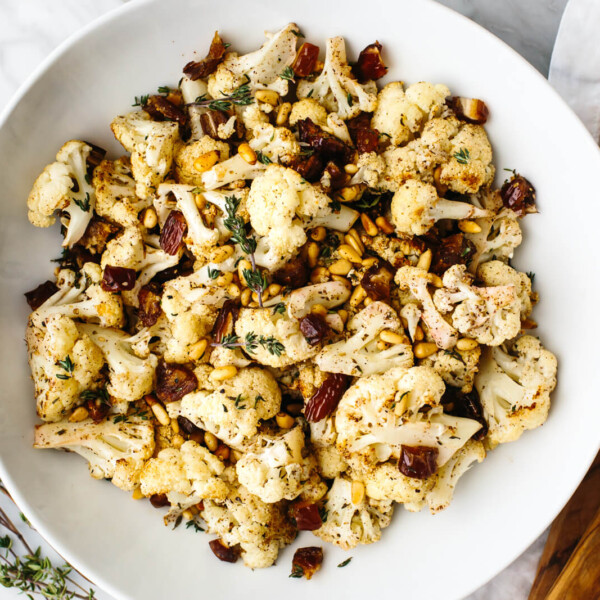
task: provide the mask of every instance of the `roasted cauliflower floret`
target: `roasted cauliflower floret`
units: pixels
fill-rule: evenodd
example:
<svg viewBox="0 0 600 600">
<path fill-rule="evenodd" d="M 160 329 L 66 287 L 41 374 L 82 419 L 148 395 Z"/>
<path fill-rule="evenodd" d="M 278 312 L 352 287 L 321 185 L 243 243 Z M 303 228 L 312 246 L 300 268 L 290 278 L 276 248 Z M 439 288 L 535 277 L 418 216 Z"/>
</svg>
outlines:
<svg viewBox="0 0 600 600">
<path fill-rule="evenodd" d="M 532 294 L 531 285 L 531 280 L 527 274 L 517 271 L 501 261 L 495 260 L 481 264 L 477 270 L 477 278 L 487 287 L 513 285 L 520 302 L 521 308 L 520 314 L 522 320 L 526 318 L 531 314 L 532 308 L 531 298 Z"/>
<path fill-rule="evenodd" d="M 300 121 L 308 118 L 315 124 L 320 127 L 324 127 L 327 123 L 327 110 L 316 100 L 312 98 L 304 98 L 293 104 L 288 121 L 290 126 L 294 126 Z"/>
<path fill-rule="evenodd" d="M 440 350 L 419 362 L 422 365 L 432 367 L 442 378 L 446 384 L 452 386 L 460 388 L 463 393 L 467 393 L 471 391 L 473 387 L 474 378 L 478 369 L 478 365 L 481 353 L 481 347 L 477 345 L 474 349 L 459 351 L 455 349 L 451 351 L 445 350 Z"/>
<path fill-rule="evenodd" d="M 508 352 L 501 347 L 488 348 L 484 351 L 475 383 L 489 428 L 487 439 L 491 447 L 518 439 L 525 430 L 535 428 L 543 424 L 547 418 L 550 406 L 550 394 L 556 386 L 557 361 L 555 356 L 543 347 L 537 338 L 526 335 L 518 339 Z"/>
<path fill-rule="evenodd" d="M 356 505 L 352 500 L 352 482 L 347 476 L 338 476 L 326 496 L 325 507 L 327 518 L 321 527 L 313 533 L 326 542 L 330 542 L 345 550 L 353 548 L 360 544 L 369 544 L 378 541 L 381 537 L 381 530 L 390 524 L 393 511 L 392 502 L 372 500 L 365 495 Z"/>
</svg>

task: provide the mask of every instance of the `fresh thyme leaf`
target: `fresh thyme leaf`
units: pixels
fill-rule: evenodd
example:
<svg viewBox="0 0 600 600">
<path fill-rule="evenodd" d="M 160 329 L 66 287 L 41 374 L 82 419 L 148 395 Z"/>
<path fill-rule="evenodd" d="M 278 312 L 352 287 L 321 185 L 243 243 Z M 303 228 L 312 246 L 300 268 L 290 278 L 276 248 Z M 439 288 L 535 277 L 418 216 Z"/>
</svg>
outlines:
<svg viewBox="0 0 600 600">
<path fill-rule="evenodd" d="M 207 99 L 205 94 L 196 98 L 196 100 L 193 104 L 204 106 L 208 106 L 209 110 L 227 111 L 231 109 L 232 105 L 245 106 L 253 103 L 254 102 L 249 85 L 247 82 L 235 89 L 231 94 L 215 100 Z"/>
<path fill-rule="evenodd" d="M 245 399 L 242 394 L 238 394 L 234 401 L 234 405 L 236 409 L 241 410 L 245 409 L 246 408 Z"/>
<path fill-rule="evenodd" d="M 461 252 L 460 257 L 464 258 L 466 256 L 471 252 L 471 248 L 469 247 L 467 247 Z"/>
<path fill-rule="evenodd" d="M 292 81 L 293 83 L 295 75 L 295 74 L 293 69 L 289 66 L 287 66 L 279 76 L 281 78 L 285 80 Z"/>
<path fill-rule="evenodd" d="M 204 193 L 202 192 L 204 191 L 203 189 L 199 187 L 196 187 L 191 190 L 191 193 L 196 194 Z"/>
<path fill-rule="evenodd" d="M 89 212 L 90 208 L 90 198 L 89 193 L 86 192 L 86 196 L 85 199 L 81 200 L 76 198 L 73 198 L 73 200 L 78 207 L 83 211 L 85 212 Z"/>
<path fill-rule="evenodd" d="M 249 288 L 258 294 L 260 293 L 262 294 L 268 286 L 268 282 L 266 276 L 258 270 L 243 269 L 242 273 L 244 277 Z"/>
<path fill-rule="evenodd" d="M 114 417 L 113 422 L 114 424 L 123 423 L 127 423 L 128 421 L 128 415 L 122 414 L 121 414 Z"/>
<path fill-rule="evenodd" d="M 205 93 L 197 97 L 196 98 L 194 103 L 200 103 L 206 100 L 207 96 L 207 94 Z"/>
<path fill-rule="evenodd" d="M 299 38 L 303 38 L 306 36 L 299 31 L 292 30 L 292 34 Z"/>
<path fill-rule="evenodd" d="M 465 364 L 463 359 L 461 355 L 454 349 L 450 350 L 444 350 L 445 354 L 450 356 L 464 364 Z"/>
<path fill-rule="evenodd" d="M 452 156 L 461 164 L 465 165 L 469 163 L 470 158 L 470 154 L 469 150 L 465 148 L 462 148 Z"/>
<path fill-rule="evenodd" d="M 338 568 L 342 568 L 346 566 L 351 562 L 353 557 L 350 557 L 337 565 Z"/>
<path fill-rule="evenodd" d="M 186 523 L 186 529 L 188 529 L 193 528 L 195 532 L 202 532 L 206 531 L 193 520 L 191 520 Z"/>
<path fill-rule="evenodd" d="M 256 408 L 258 404 L 259 400 L 260 401 L 264 402 L 265 401 L 262 395 L 257 395 L 255 398 L 254 408 Z"/>
<path fill-rule="evenodd" d="M 135 96 L 135 103 L 131 105 L 134 106 L 138 106 L 142 107 L 146 105 L 148 101 L 149 97 L 149 94 L 146 94 L 139 97 Z"/>
<path fill-rule="evenodd" d="M 382 195 L 380 194 L 366 194 L 358 201 L 353 203 L 352 207 L 361 210 L 366 210 L 374 207 L 380 202 Z"/>
<path fill-rule="evenodd" d="M 273 315 L 278 314 L 284 314 L 286 310 L 286 306 L 284 302 L 279 302 L 278 304 L 274 306 L 273 311 Z"/>
<path fill-rule="evenodd" d="M 527 272 L 526 274 L 529 278 L 532 284 L 533 284 L 535 277 L 535 273 L 533 272 Z"/>
<path fill-rule="evenodd" d="M 207 272 L 210 279 L 214 280 L 221 275 L 221 271 L 217 269 L 214 269 L 209 266 L 207 268 Z"/>
<path fill-rule="evenodd" d="M 86 182 L 88 185 L 92 185 L 92 181 L 90 175 L 87 173 L 86 173 L 84 178 Z"/>
<path fill-rule="evenodd" d="M 223 347 L 230 349 L 239 346 L 239 336 L 232 334 L 227 334 L 223 336 L 220 345 Z"/>
<path fill-rule="evenodd" d="M 98 400 L 105 404 L 110 404 L 110 400 L 109 395 L 105 387 L 95 390 L 85 390 L 80 394 L 80 398 L 85 401 L 92 400 Z"/>
<path fill-rule="evenodd" d="M 353 100 L 352 96 L 349 91 L 346 96 L 347 101 L 349 105 L 349 106 L 353 106 Z"/>
<path fill-rule="evenodd" d="M 324 506 L 319 509 L 319 513 L 322 523 L 325 523 L 327 520 L 328 516 L 328 512 Z"/>
<path fill-rule="evenodd" d="M 272 336 L 266 337 L 260 335 L 258 342 L 260 345 L 267 349 L 268 352 L 276 356 L 280 356 L 285 349 L 284 345 Z"/>
<path fill-rule="evenodd" d="M 71 378 L 71 376 L 70 375 L 66 375 L 62 373 L 57 373 L 56 376 L 57 379 L 63 380 L 67 380 Z"/>
<path fill-rule="evenodd" d="M 262 152 L 257 150 L 256 155 L 258 160 L 263 164 L 267 165 L 272 164 L 273 161 L 266 155 Z"/>
<path fill-rule="evenodd" d="M 248 353 L 253 353 L 256 349 L 258 345 L 257 341 L 258 337 L 254 332 L 248 332 L 245 337 L 245 348 Z"/>
<path fill-rule="evenodd" d="M 72 373 L 74 369 L 74 365 L 69 355 L 67 355 L 64 360 L 60 360 L 56 363 L 63 369 L 69 373 Z"/>
<path fill-rule="evenodd" d="M 304 576 L 304 572 L 301 566 L 297 564 L 293 564 L 292 567 L 292 572 L 289 576 L 289 578 L 301 578 Z"/>
<path fill-rule="evenodd" d="M 329 207 L 332 211 L 338 213 L 341 209 L 341 203 L 339 200 L 335 199 L 329 203 Z"/>
<path fill-rule="evenodd" d="M 232 240 L 239 245 L 244 253 L 250 255 L 254 253 L 257 244 L 256 239 L 252 237 L 248 237 L 244 220 L 236 214 L 240 201 L 236 196 L 229 196 L 225 198 L 225 205 L 227 216 L 223 221 L 224 225 L 232 234 Z"/>
<path fill-rule="evenodd" d="M 231 43 L 227 43 L 227 42 L 223 44 L 223 47 L 226 49 L 230 47 L 231 45 Z"/>
<path fill-rule="evenodd" d="M 168 94 L 171 92 L 171 88 L 168 86 L 159 86 L 158 89 L 158 93 L 161 94 Z"/>
<path fill-rule="evenodd" d="M 313 89 L 311 89 L 307 95 L 307 99 L 308 98 L 312 97 L 314 91 L 314 87 Z"/>
</svg>

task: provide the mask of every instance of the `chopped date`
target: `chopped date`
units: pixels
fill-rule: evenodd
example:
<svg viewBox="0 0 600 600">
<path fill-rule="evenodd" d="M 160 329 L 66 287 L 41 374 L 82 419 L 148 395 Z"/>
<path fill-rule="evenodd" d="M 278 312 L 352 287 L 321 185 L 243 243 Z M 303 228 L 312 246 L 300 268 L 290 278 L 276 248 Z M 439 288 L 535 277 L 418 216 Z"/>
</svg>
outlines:
<svg viewBox="0 0 600 600">
<path fill-rule="evenodd" d="M 437 469 L 437 458 L 439 452 L 437 448 L 425 446 L 410 446 L 402 445 L 399 463 L 399 469 L 402 474 L 410 478 L 425 479 L 434 474 Z"/>
<path fill-rule="evenodd" d="M 386 74 L 388 69 L 385 65 L 381 56 L 382 45 L 378 41 L 369 45 L 360 52 L 357 62 L 353 67 L 353 71 L 360 83 L 370 80 L 378 80 Z"/>
<path fill-rule="evenodd" d="M 235 563 L 239 556 L 239 551 L 237 548 L 229 547 L 225 546 L 220 539 L 209 541 L 209 545 L 214 555 L 220 560 L 226 562 Z"/>
<path fill-rule="evenodd" d="M 89 174 L 93 174 L 93 169 L 101 163 L 104 158 L 106 154 L 106 150 L 90 142 L 87 141 L 85 142 L 91 149 L 86 159 Z"/>
<path fill-rule="evenodd" d="M 62 255 L 60 258 L 53 261 L 59 264 L 61 268 L 68 268 L 75 271 L 79 271 L 85 263 L 90 262 L 99 264 L 101 259 L 101 254 L 93 254 L 81 246 L 76 244 L 71 248 L 63 248 Z"/>
<path fill-rule="evenodd" d="M 292 506 L 292 516 L 296 522 L 298 530 L 312 531 L 318 529 L 322 526 L 322 521 L 319 508 L 317 504 L 306 502 L 300 502 Z"/>
<path fill-rule="evenodd" d="M 176 210 L 172 210 L 166 220 L 160 235 L 160 248 L 170 255 L 175 255 L 179 251 L 188 228 L 187 223 L 182 213 Z"/>
<path fill-rule="evenodd" d="M 154 284 L 148 284 L 140 289 L 138 296 L 139 303 L 138 316 L 142 325 L 145 327 L 150 327 L 157 322 L 162 313 L 161 304 L 161 297 L 159 285 Z"/>
<path fill-rule="evenodd" d="M 331 190 L 336 190 L 341 188 L 345 186 L 348 182 L 349 178 L 345 171 L 341 168 L 333 161 L 329 161 L 326 166 L 324 171 L 329 174 L 330 180 L 330 186 Z"/>
<path fill-rule="evenodd" d="M 310 155 L 312 156 L 302 158 L 297 156 L 293 157 L 292 161 L 287 165 L 296 171 L 305 179 L 310 182 L 315 182 L 320 180 L 323 169 L 323 160 L 316 154 Z"/>
<path fill-rule="evenodd" d="M 210 110 L 200 115 L 200 122 L 203 133 L 216 140 L 220 139 L 218 135 L 218 129 L 219 125 L 224 125 L 228 120 L 227 114 L 220 110 L 212 111 Z"/>
<path fill-rule="evenodd" d="M 319 54 L 319 47 L 307 42 L 302 44 L 298 51 L 294 62 L 292 66 L 295 76 L 300 77 L 307 77 L 315 70 Z"/>
<path fill-rule="evenodd" d="M 511 209 L 520 217 L 522 217 L 529 213 L 538 213 L 536 205 L 536 191 L 532 184 L 524 177 L 515 173 L 509 181 L 505 182 L 500 191 L 502 200 L 505 207 Z"/>
<path fill-rule="evenodd" d="M 317 422 L 329 416 L 336 408 L 339 402 L 349 385 L 350 377 L 346 375 L 335 373 L 329 373 L 323 383 L 308 401 L 305 408 L 305 417 L 308 422 Z"/>
<path fill-rule="evenodd" d="M 88 399 L 85 404 L 85 406 L 87 409 L 90 417 L 93 421 L 97 423 L 103 420 L 107 415 L 111 406 L 109 402 L 106 402 L 103 398 L 99 398 Z"/>
<path fill-rule="evenodd" d="M 487 122 L 489 115 L 489 110 L 487 106 L 482 100 L 455 96 L 447 100 L 447 104 L 453 111 L 458 119 L 465 121 L 469 123 L 482 125 Z"/>
<path fill-rule="evenodd" d="M 303 548 L 299 548 L 294 554 L 292 562 L 292 571 L 290 577 L 297 578 L 305 577 L 309 581 L 315 573 L 320 569 L 323 561 L 323 550 L 319 547 L 307 547 Z"/>
<path fill-rule="evenodd" d="M 469 264 L 476 251 L 475 245 L 461 233 L 457 233 L 435 241 L 432 245 L 433 256 L 430 270 L 434 273 L 441 276 L 447 269 L 456 264 Z"/>
<path fill-rule="evenodd" d="M 36 310 L 47 300 L 58 291 L 58 288 L 52 281 L 48 280 L 41 284 L 34 289 L 24 294 L 28 304 L 32 310 Z"/>
<path fill-rule="evenodd" d="M 297 122 L 299 138 L 301 142 L 308 143 L 314 150 L 320 154 L 322 158 L 343 160 L 345 164 L 351 162 L 354 156 L 354 150 L 346 144 L 333 135 L 326 132 L 308 118 Z"/>
<path fill-rule="evenodd" d="M 324 317 L 321 314 L 310 313 L 300 320 L 300 330 L 308 343 L 313 346 L 321 342 L 329 333 L 329 327 L 326 322 Z"/>
<path fill-rule="evenodd" d="M 183 72 L 189 79 L 194 80 L 206 77 L 214 72 L 219 64 L 223 60 L 227 47 L 221 39 L 218 32 L 215 32 L 209 50 L 208 55 L 203 59 L 199 61 L 191 61 L 185 65 Z"/>
<path fill-rule="evenodd" d="M 161 121 L 167 120 L 176 122 L 182 126 L 187 126 L 187 116 L 185 112 L 166 97 L 161 95 L 151 95 L 143 106 L 143 110 L 156 120 Z"/>
<path fill-rule="evenodd" d="M 101 286 L 104 291 L 112 292 L 132 290 L 135 286 L 136 278 L 136 271 L 129 268 L 106 265 L 103 274 L 103 278 L 101 282 Z"/>
<path fill-rule="evenodd" d="M 212 333 L 213 339 L 216 344 L 220 343 L 225 335 L 232 333 L 234 325 L 239 313 L 239 307 L 234 300 L 226 300 L 222 307 L 213 326 Z"/>
<path fill-rule="evenodd" d="M 180 428 L 185 434 L 190 435 L 197 433 L 201 431 L 194 423 L 185 417 L 180 414 L 177 419 L 178 424 Z"/>
<path fill-rule="evenodd" d="M 107 241 L 115 234 L 119 231 L 119 227 L 95 215 L 90 221 L 83 236 L 77 241 L 77 246 L 84 248 L 92 254 L 97 255 L 102 254 L 105 249 Z"/>
<path fill-rule="evenodd" d="M 390 298 L 391 285 L 394 275 L 394 271 L 383 264 L 375 264 L 368 269 L 364 274 L 361 281 L 361 285 L 367 293 L 368 297 L 374 300 L 386 300 Z"/>
<path fill-rule="evenodd" d="M 447 386 L 441 401 L 445 412 L 454 416 L 472 419 L 478 421 L 483 427 L 472 436 L 473 439 L 481 441 L 487 435 L 488 429 L 488 425 L 484 417 L 483 408 L 481 404 L 477 390 L 473 388 L 472 392 L 464 393 L 459 389 L 451 386 Z"/>
<path fill-rule="evenodd" d="M 194 260 L 189 257 L 184 255 L 181 261 L 176 265 L 160 272 L 156 274 L 150 282 L 153 283 L 162 284 L 175 278 L 191 275 L 194 272 L 193 269 Z"/>
<path fill-rule="evenodd" d="M 279 269 L 273 273 L 273 277 L 274 281 L 281 285 L 288 287 L 302 287 L 308 282 L 309 276 L 309 271 L 305 263 L 298 257 L 291 260 L 285 264 Z"/>
<path fill-rule="evenodd" d="M 196 389 L 198 384 L 196 377 L 193 371 L 183 365 L 172 363 L 167 363 L 164 361 L 160 361 L 157 367 L 156 372 L 157 383 L 156 384 L 156 395 L 158 399 L 165 403 L 177 401 Z"/>
<path fill-rule="evenodd" d="M 379 142 L 379 133 L 376 129 L 372 129 L 359 129 L 356 134 L 355 144 L 359 153 L 365 153 L 374 152 L 377 150 Z"/>
<path fill-rule="evenodd" d="M 160 508 L 171 505 L 169 501 L 166 494 L 154 494 L 149 497 L 150 502 L 154 508 Z"/>
</svg>

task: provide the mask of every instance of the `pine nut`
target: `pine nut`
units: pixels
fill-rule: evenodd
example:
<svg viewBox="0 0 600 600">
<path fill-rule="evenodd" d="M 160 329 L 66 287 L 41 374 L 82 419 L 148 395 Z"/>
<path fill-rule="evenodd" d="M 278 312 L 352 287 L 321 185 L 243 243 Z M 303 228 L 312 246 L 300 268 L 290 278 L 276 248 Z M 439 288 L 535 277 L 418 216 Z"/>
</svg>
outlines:
<svg viewBox="0 0 600 600">
<path fill-rule="evenodd" d="M 462 220 L 464 221 L 459 221 L 458 226 L 460 230 L 466 233 L 470 233 L 474 234 L 479 233 L 483 230 L 481 228 L 476 222 L 469 220 Z"/>
<path fill-rule="evenodd" d="M 423 359 L 436 353 L 438 349 L 435 343 L 421 342 L 414 345 L 414 353 L 415 357 L 419 359 Z"/>
<path fill-rule="evenodd" d="M 172 439 L 171 441 L 174 447 L 176 448 L 180 448 L 185 442 L 184 437 L 179 434 L 175 434 Z"/>
<path fill-rule="evenodd" d="M 220 444 L 214 453 L 221 461 L 225 461 L 229 458 L 230 454 L 230 448 L 223 444 Z"/>
<path fill-rule="evenodd" d="M 350 202 L 356 199 L 358 195 L 360 190 L 358 186 L 348 186 L 340 189 L 337 195 L 339 200 L 343 202 Z"/>
<path fill-rule="evenodd" d="M 309 267 L 314 268 L 317 264 L 318 259 L 320 251 L 319 246 L 315 242 L 311 242 L 308 246 L 307 252 L 308 262 Z"/>
<path fill-rule="evenodd" d="M 351 263 L 345 259 L 341 259 L 330 265 L 329 269 L 332 274 L 343 276 L 348 274 L 353 267 Z"/>
<path fill-rule="evenodd" d="M 157 402 L 151 406 L 151 409 L 157 419 L 161 425 L 166 426 L 170 425 L 170 419 L 165 409 L 161 404 Z"/>
<path fill-rule="evenodd" d="M 285 125 L 287 121 L 292 109 L 292 105 L 288 102 L 284 102 L 279 107 L 276 119 L 276 125 L 281 126 Z"/>
<path fill-rule="evenodd" d="M 433 174 L 434 182 L 438 195 L 442 197 L 444 196 L 448 189 L 447 185 L 441 182 L 441 165 L 435 168 Z"/>
<path fill-rule="evenodd" d="M 385 350 L 389 348 L 389 344 L 384 341 L 380 340 L 378 340 L 376 344 L 377 349 L 381 351 Z"/>
<path fill-rule="evenodd" d="M 344 324 L 347 322 L 349 314 L 347 310 L 343 309 L 338 310 L 338 314 L 342 320 Z"/>
<path fill-rule="evenodd" d="M 219 153 L 215 150 L 211 151 L 203 154 L 196 159 L 194 161 L 193 165 L 195 170 L 199 172 L 205 172 L 212 168 L 219 160 Z"/>
<path fill-rule="evenodd" d="M 321 226 L 320 226 L 311 231 L 310 238 L 316 242 L 325 240 L 326 235 L 326 231 L 325 227 Z"/>
<path fill-rule="evenodd" d="M 295 423 L 295 419 L 290 415 L 283 412 L 281 412 L 276 415 L 276 421 L 279 427 L 283 429 L 289 429 L 293 427 Z"/>
<path fill-rule="evenodd" d="M 142 220 L 142 225 L 148 229 L 152 229 L 157 225 L 158 221 L 156 210 L 152 207 L 148 207 L 143 211 Z"/>
<path fill-rule="evenodd" d="M 132 494 L 132 499 L 135 500 L 139 500 L 145 498 L 144 494 L 141 491 L 140 487 L 136 487 L 138 488 L 135 488 Z"/>
<path fill-rule="evenodd" d="M 196 206 L 199 210 L 203 210 L 205 208 L 206 204 L 206 200 L 203 194 L 199 193 L 195 193 L 194 195 L 194 199 Z"/>
<path fill-rule="evenodd" d="M 375 222 L 379 229 L 381 229 L 384 233 L 389 234 L 390 234 L 394 233 L 395 229 L 394 228 L 384 216 L 380 216 L 379 218 L 378 216 Z"/>
<path fill-rule="evenodd" d="M 337 281 L 345 285 L 348 289 L 352 289 L 352 283 L 345 277 L 338 275 L 331 274 L 331 278 L 333 281 Z"/>
<path fill-rule="evenodd" d="M 364 303 L 365 307 L 370 305 L 374 300 L 372 298 L 368 297 L 366 299 L 365 297 Z"/>
<path fill-rule="evenodd" d="M 267 300 L 269 296 L 268 289 L 267 289 L 262 292 L 262 300 L 263 302 Z M 257 303 L 259 302 L 259 294 L 256 292 L 252 292 L 252 300 Z"/>
<path fill-rule="evenodd" d="M 149 407 L 151 407 L 158 402 L 154 394 L 148 394 L 144 396 L 144 400 Z"/>
<path fill-rule="evenodd" d="M 230 272 L 226 272 L 216 278 L 215 282 L 218 286 L 223 287 L 227 286 L 232 282 L 233 278 L 233 273 Z"/>
<path fill-rule="evenodd" d="M 242 285 L 247 286 L 247 283 L 244 274 L 244 270 L 252 271 L 252 265 L 250 261 L 246 259 L 242 259 L 238 264 L 237 269 L 239 280 Z"/>
<path fill-rule="evenodd" d="M 242 306 L 247 307 L 250 303 L 252 295 L 252 291 L 248 287 L 241 292 L 241 298 L 240 298 Z"/>
<path fill-rule="evenodd" d="M 204 443 L 204 438 L 205 440 L 204 433 L 201 431 L 196 431 L 189 435 L 189 439 L 194 442 L 198 444 L 200 444 Z"/>
<path fill-rule="evenodd" d="M 269 104 L 272 106 L 277 106 L 280 97 L 278 93 L 272 90 L 264 89 L 256 90 L 255 97 L 257 101 Z"/>
<path fill-rule="evenodd" d="M 238 154 L 242 157 L 244 161 L 251 165 L 256 164 L 257 160 L 257 156 L 254 150 L 250 147 L 248 143 L 242 143 L 238 148 Z"/>
<path fill-rule="evenodd" d="M 428 249 L 421 254 L 418 260 L 417 267 L 426 271 L 428 271 L 431 265 L 432 259 L 432 250 Z"/>
<path fill-rule="evenodd" d="M 278 295 L 281 291 L 282 287 L 281 285 L 276 283 L 273 283 L 268 286 L 267 290 L 269 294 L 270 298 Z"/>
<path fill-rule="evenodd" d="M 397 344 L 406 344 L 407 341 L 405 336 L 396 332 L 389 330 L 383 330 L 380 334 L 380 339 L 392 345 Z"/>
<path fill-rule="evenodd" d="M 237 374 L 237 368 L 233 365 L 226 365 L 228 366 L 218 367 L 212 371 L 209 377 L 212 381 L 223 381 L 229 379 L 233 377 Z"/>
<path fill-rule="evenodd" d="M 528 318 L 525 319 L 521 321 L 521 328 L 525 330 L 536 329 L 538 325 L 537 322 L 532 319 Z"/>
<path fill-rule="evenodd" d="M 435 274 L 430 273 L 430 281 L 434 286 L 438 288 L 442 288 L 443 287 L 443 283 L 442 278 Z"/>
<path fill-rule="evenodd" d="M 206 431 L 205 433 L 204 431 L 204 441 L 208 449 L 212 452 L 213 452 L 217 449 L 219 444 L 219 440 L 210 432 Z"/>
<path fill-rule="evenodd" d="M 401 396 L 401 400 L 397 403 L 394 410 L 395 414 L 399 416 L 403 414 L 407 410 L 410 398 L 410 394 L 403 393 Z"/>
<path fill-rule="evenodd" d="M 327 268 L 323 267 L 316 267 L 311 273 L 310 279 L 313 284 L 319 283 L 323 283 L 329 280 L 329 272 Z"/>
<path fill-rule="evenodd" d="M 353 504 L 356 505 L 360 504 L 363 500 L 365 495 L 365 489 L 363 483 L 358 481 L 353 481 L 351 487 L 351 499 Z"/>
<path fill-rule="evenodd" d="M 456 345 L 457 350 L 462 351 L 467 351 L 474 350 L 479 345 L 477 341 L 473 339 L 467 338 L 459 339 Z"/>
<path fill-rule="evenodd" d="M 194 362 L 200 360 L 204 354 L 208 345 L 208 339 L 201 339 L 190 347 L 188 354 L 190 360 Z"/>
<path fill-rule="evenodd" d="M 320 304 L 316 304 L 311 307 L 310 312 L 314 314 L 317 314 L 322 316 L 326 316 L 328 313 L 327 309 L 324 305 Z"/>
<path fill-rule="evenodd" d="M 350 305 L 354 307 L 359 305 L 367 296 L 366 292 L 363 287 L 360 285 L 354 289 L 349 301 Z"/>
<path fill-rule="evenodd" d="M 360 216 L 361 223 L 365 231 L 368 235 L 373 236 L 377 235 L 379 231 L 376 225 L 369 216 L 364 213 L 363 212 Z"/>
<path fill-rule="evenodd" d="M 190 521 L 194 520 L 194 513 L 189 509 L 187 509 L 182 512 L 182 515 L 186 520 Z"/>
<path fill-rule="evenodd" d="M 374 257 L 369 257 L 364 259 L 363 259 L 361 263 L 364 267 L 368 268 L 378 263 L 378 259 Z"/>
<path fill-rule="evenodd" d="M 235 250 L 233 246 L 229 245 L 225 245 L 219 247 L 214 250 L 212 258 L 212 262 L 219 264 L 223 262 L 229 258 L 233 255 Z"/>
<path fill-rule="evenodd" d="M 89 414 L 88 410 L 84 407 L 80 406 L 73 410 L 71 414 L 68 419 L 69 422 L 80 422 L 88 418 Z"/>
<path fill-rule="evenodd" d="M 346 259 L 354 263 L 361 263 L 362 259 L 359 253 L 352 247 L 346 244 L 342 244 L 338 249 L 338 251 L 341 257 Z"/>
<path fill-rule="evenodd" d="M 344 168 L 345 172 L 351 175 L 352 175 L 358 172 L 358 168 L 357 164 L 349 163 L 344 166 Z"/>
<path fill-rule="evenodd" d="M 227 291 L 228 295 L 235 299 L 239 298 L 241 293 L 240 287 L 236 284 L 235 283 L 231 283 L 228 287 Z"/>
<path fill-rule="evenodd" d="M 172 429 L 175 434 L 179 434 L 180 433 L 180 429 L 179 424 L 176 418 L 172 418 L 170 422 L 171 429 Z"/>
<path fill-rule="evenodd" d="M 357 240 L 354 236 L 350 235 L 345 235 L 344 241 L 356 251 L 360 256 L 362 261 L 362 255 L 364 251 L 364 247 L 361 242 Z"/>
<path fill-rule="evenodd" d="M 420 325 L 417 325 L 415 329 L 414 340 L 418 342 L 423 340 L 424 338 L 424 334 L 423 330 Z"/>
<path fill-rule="evenodd" d="M 230 461 L 234 463 L 235 463 L 241 459 L 243 455 L 239 450 L 232 449 L 230 453 Z"/>
</svg>

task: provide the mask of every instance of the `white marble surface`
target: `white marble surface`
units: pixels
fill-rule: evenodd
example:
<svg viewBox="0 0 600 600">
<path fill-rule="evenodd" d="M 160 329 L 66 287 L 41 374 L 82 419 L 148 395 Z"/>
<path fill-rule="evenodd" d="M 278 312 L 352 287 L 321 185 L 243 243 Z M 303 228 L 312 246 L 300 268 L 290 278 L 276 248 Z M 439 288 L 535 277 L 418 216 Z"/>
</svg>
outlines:
<svg viewBox="0 0 600 600">
<path fill-rule="evenodd" d="M 0 0 L 0 112 L 16 89 L 39 64 L 60 42 L 97 17 L 122 4 L 124 0 Z M 444 4 L 455 9 L 487 28 L 512 46 L 543 73 L 547 74 L 550 58 L 561 16 L 568 0 L 440 0 Z M 467 600 L 525 600 L 534 575 L 537 562 L 545 541 L 545 533 L 530 549 L 488 584 L 470 596 Z M 0 600 L 9 600 L 18 596 L 14 591 L 0 588 Z M 39 543 L 34 533 L 29 531 L 25 533 L 33 546 Z M 568 75 L 569 63 L 559 65 L 564 75 Z M 46 550 L 59 564 L 61 560 L 46 546 Z M 111 600 L 100 591 L 97 596 L 101 600 Z M 7 501 L 0 497 L 0 505 L 6 507 Z M 12 508 L 12 516 L 19 516 Z M 587 76 L 582 69 L 581 77 Z"/>
</svg>

